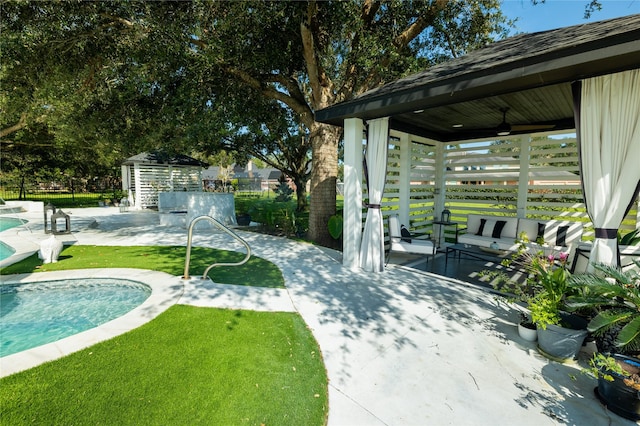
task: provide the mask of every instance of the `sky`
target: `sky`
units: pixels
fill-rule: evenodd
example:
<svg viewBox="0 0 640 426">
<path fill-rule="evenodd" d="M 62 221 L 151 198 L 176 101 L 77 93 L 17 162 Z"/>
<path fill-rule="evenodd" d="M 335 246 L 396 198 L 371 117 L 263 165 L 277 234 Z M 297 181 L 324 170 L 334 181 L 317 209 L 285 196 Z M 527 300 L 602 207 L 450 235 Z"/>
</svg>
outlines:
<svg viewBox="0 0 640 426">
<path fill-rule="evenodd" d="M 544 3 L 533 5 L 531 0 L 503 0 L 502 12 L 511 19 L 518 18 L 515 29 L 512 34 L 524 32 L 528 33 L 553 29 L 603 20 L 640 13 L 640 0 L 601 0 L 602 10 L 594 12 L 588 20 L 584 20 L 584 9 L 590 0 L 548 0 Z"/>
</svg>

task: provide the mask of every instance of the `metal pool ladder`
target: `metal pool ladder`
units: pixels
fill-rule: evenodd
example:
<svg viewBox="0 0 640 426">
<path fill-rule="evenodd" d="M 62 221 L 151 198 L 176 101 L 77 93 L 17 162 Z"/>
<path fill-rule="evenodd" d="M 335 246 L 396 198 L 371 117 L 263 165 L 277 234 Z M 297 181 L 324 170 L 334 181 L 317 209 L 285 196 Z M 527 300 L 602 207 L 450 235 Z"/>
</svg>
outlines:
<svg viewBox="0 0 640 426">
<path fill-rule="evenodd" d="M 184 280 L 192 279 L 189 275 L 189 269 L 191 253 L 192 239 L 193 229 L 195 224 L 203 220 L 207 220 L 218 227 L 221 230 L 225 232 L 245 246 L 246 250 L 246 256 L 242 261 L 233 263 L 212 263 L 204 272 L 201 279 L 206 281 L 208 273 L 213 267 L 220 266 L 240 266 L 247 262 L 251 256 L 251 249 L 247 242 L 230 229 L 213 217 L 206 215 L 196 217 L 192 220 L 189 226 L 188 231 L 187 249 L 186 254 L 184 274 L 182 278 Z"/>
</svg>

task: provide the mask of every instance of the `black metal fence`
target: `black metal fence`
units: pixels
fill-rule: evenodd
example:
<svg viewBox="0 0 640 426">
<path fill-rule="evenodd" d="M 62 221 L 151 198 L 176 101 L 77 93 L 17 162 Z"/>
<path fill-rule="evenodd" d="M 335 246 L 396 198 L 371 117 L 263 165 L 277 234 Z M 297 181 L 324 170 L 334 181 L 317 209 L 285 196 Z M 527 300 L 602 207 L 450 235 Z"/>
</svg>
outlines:
<svg viewBox="0 0 640 426">
<path fill-rule="evenodd" d="M 5 201 L 20 200 L 39 201 L 50 202 L 57 206 L 72 206 L 83 207 L 97 205 L 100 200 L 120 199 L 122 195 L 121 184 L 119 180 L 111 179 L 95 179 L 91 180 L 83 179 L 68 179 L 64 181 L 36 182 L 20 181 L 5 179 L 0 182 L 0 198 Z"/>
</svg>

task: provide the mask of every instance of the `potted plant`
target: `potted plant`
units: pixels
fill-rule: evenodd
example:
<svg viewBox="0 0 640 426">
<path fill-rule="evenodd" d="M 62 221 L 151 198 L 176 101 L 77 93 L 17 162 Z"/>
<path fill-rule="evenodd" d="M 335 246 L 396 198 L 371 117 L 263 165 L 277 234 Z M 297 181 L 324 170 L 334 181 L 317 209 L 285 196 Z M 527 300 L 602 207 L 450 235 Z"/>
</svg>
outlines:
<svg viewBox="0 0 640 426">
<path fill-rule="evenodd" d="M 573 359 L 577 356 L 588 333 L 585 328 L 586 322 L 580 318 L 563 313 L 567 296 L 572 292 L 568 282 L 570 275 L 566 268 L 567 253 L 560 253 L 557 260 L 553 253 L 545 257 L 539 255 L 532 261 L 533 273 L 532 278 L 538 281 L 541 288 L 528 302 L 532 318 L 538 327 L 538 349 L 544 355 L 554 360 L 562 362 Z"/>
<path fill-rule="evenodd" d="M 598 386 L 595 391 L 600 400 L 613 412 L 629 419 L 640 420 L 640 402 L 638 391 L 640 391 L 640 360 L 637 356 L 640 351 L 640 272 L 631 270 L 624 271 L 609 265 L 594 265 L 595 272 L 591 274 L 574 275 L 570 280 L 570 285 L 579 291 L 567 299 L 567 306 L 571 309 L 591 308 L 598 312 L 591 320 L 586 328 L 596 336 L 596 343 L 599 353 L 595 354 L 590 363 L 591 367 L 589 371 L 598 379 Z M 640 262 L 635 261 L 636 266 L 640 269 Z"/>
<path fill-rule="evenodd" d="M 249 226 L 251 222 L 251 215 L 247 212 L 243 212 L 236 214 L 236 219 L 239 226 Z"/>
<path fill-rule="evenodd" d="M 571 277 L 569 284 L 576 291 L 567 300 L 567 307 L 572 310 L 583 309 L 593 309 L 596 314 L 587 325 L 587 329 L 595 335 L 599 352 L 608 352 L 626 354 L 635 354 L 640 353 L 640 272 L 632 270 L 623 271 L 613 266 L 595 264 L 595 273 L 587 274 L 576 274 Z M 640 261 L 635 261 L 636 266 L 640 269 Z"/>
<path fill-rule="evenodd" d="M 530 316 L 524 313 L 520 313 L 520 321 L 518 324 L 518 332 L 520 337 L 527 341 L 532 342 L 537 340 L 537 328 L 535 323 L 531 320 Z"/>
<path fill-rule="evenodd" d="M 588 333 L 585 328 L 586 321 L 564 312 L 566 298 L 575 289 L 569 286 L 568 281 L 570 274 L 566 268 L 568 255 L 564 253 L 548 253 L 529 244 L 527 240 L 523 238 L 520 242 L 519 249 L 511 258 L 504 261 L 504 265 L 510 267 L 518 265 L 526 271 L 527 277 L 524 282 L 511 280 L 505 276 L 497 280 L 496 289 L 510 294 L 515 298 L 525 303 L 529 309 L 532 322 L 536 324 L 537 328 L 538 349 L 544 355 L 552 359 L 562 362 L 572 359 L 576 357 Z"/>
<path fill-rule="evenodd" d="M 640 360 L 620 354 L 609 354 L 595 353 L 589 362 L 590 368 L 585 371 L 597 378 L 598 384 L 594 391 L 599 400 L 611 411 L 625 418 L 635 421 L 640 420 L 640 399 L 638 395 L 640 388 Z"/>
</svg>

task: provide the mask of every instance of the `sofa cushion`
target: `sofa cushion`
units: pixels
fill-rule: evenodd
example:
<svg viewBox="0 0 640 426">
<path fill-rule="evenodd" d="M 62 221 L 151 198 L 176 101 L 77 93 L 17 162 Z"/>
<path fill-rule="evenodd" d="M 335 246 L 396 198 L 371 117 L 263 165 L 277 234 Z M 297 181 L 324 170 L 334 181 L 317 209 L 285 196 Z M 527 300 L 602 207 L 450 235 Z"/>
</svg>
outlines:
<svg viewBox="0 0 640 426">
<path fill-rule="evenodd" d="M 546 243 L 553 246 L 563 247 L 567 247 L 581 240 L 583 229 L 583 225 L 579 222 L 557 221 L 548 221 L 545 228 L 544 235 L 545 244 Z"/>
<path fill-rule="evenodd" d="M 500 233 L 500 238 L 508 238 L 515 239 L 517 234 L 518 222 L 518 218 L 514 217 L 487 215 L 469 214 L 467 218 L 467 233 L 474 234 L 481 236 L 486 232 L 488 232 L 488 238 L 493 238 L 493 231 L 496 229 L 494 224 L 498 221 L 505 221 L 505 222 Z M 490 225 L 486 225 L 489 220 L 495 221 Z M 482 222 L 485 224 L 481 231 Z"/>
<path fill-rule="evenodd" d="M 536 242 L 539 235 L 540 236 L 544 237 L 545 222 L 534 219 L 519 219 L 518 226 L 517 235 L 518 239 L 521 239 L 523 233 L 525 234 L 527 239 L 532 242 Z"/>
<path fill-rule="evenodd" d="M 496 220 L 494 219 L 486 219 L 486 221 L 483 228 L 482 236 L 485 237 L 491 237 L 495 226 L 496 224 Z"/>
<path fill-rule="evenodd" d="M 475 235 L 482 236 L 483 236 L 484 232 L 484 229 L 486 225 L 487 219 L 485 218 L 481 218 L 480 220 L 480 224 L 478 228 L 477 232 L 475 232 Z"/>
<path fill-rule="evenodd" d="M 501 235 L 504 228 L 507 222 L 504 220 L 497 220 L 493 229 L 492 235 L 492 238 L 501 238 Z"/>
</svg>

